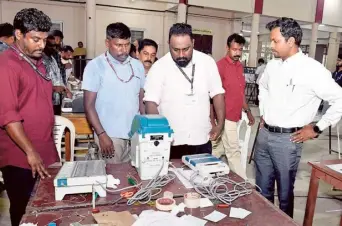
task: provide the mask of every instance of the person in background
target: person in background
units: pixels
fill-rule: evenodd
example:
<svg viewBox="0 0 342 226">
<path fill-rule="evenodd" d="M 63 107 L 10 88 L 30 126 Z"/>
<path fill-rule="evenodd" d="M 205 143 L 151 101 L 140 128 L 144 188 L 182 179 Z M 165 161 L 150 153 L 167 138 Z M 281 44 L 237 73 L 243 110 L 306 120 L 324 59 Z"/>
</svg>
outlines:
<svg viewBox="0 0 342 226">
<path fill-rule="evenodd" d="M 134 44 L 130 44 L 130 49 L 129 56 L 135 59 L 137 59 L 137 52 L 136 48 Z"/>
<path fill-rule="evenodd" d="M 240 61 L 242 54 L 243 47 L 246 43 L 245 38 L 238 34 L 231 34 L 227 40 L 227 55 L 216 63 L 217 64 L 225 93 L 225 101 L 226 111 L 224 129 L 222 136 L 222 140 L 224 149 L 224 153 L 215 153 L 219 156 L 225 154 L 231 169 L 243 178 L 246 178 L 246 172 L 243 167 L 241 159 L 241 152 L 237 128 L 237 122 L 241 119 L 242 111 L 246 113 L 249 120 L 249 126 L 253 125 L 255 120 L 246 101 L 245 94 L 245 79 L 243 73 L 243 66 Z"/>
<path fill-rule="evenodd" d="M 341 87 L 342 87 L 342 54 L 339 54 L 337 60 L 336 67 L 336 71 L 332 74 L 333 78 L 337 84 Z"/>
<path fill-rule="evenodd" d="M 257 93 L 257 97 L 255 103 L 258 107 L 259 103 L 259 98 L 258 100 L 259 92 L 259 82 L 265 69 L 266 65 L 264 59 L 260 58 L 258 61 L 258 66 L 255 72 L 256 78 L 257 78 L 256 81 Z"/>
<path fill-rule="evenodd" d="M 61 95 L 63 95 L 63 93 L 66 93 L 66 89 L 63 82 L 58 65 L 56 61 L 53 56 L 56 51 L 54 43 L 54 38 L 53 36 L 49 36 L 44 49 L 43 60 L 44 65 L 45 65 L 47 72 L 51 78 L 52 83 L 53 87 L 53 94 L 52 98 L 53 104 L 54 115 L 61 115 Z"/>
<path fill-rule="evenodd" d="M 259 83 L 260 95 L 259 93 L 261 122 L 255 148 L 254 160 L 256 168 L 256 184 L 260 187 L 262 195 L 273 203 L 274 199 L 275 183 L 276 181 L 279 203 L 279 208 L 293 218 L 294 200 L 294 187 L 298 166 L 300 162 L 303 145 L 305 141 L 316 138 L 328 127 L 335 124 L 342 118 L 342 89 L 333 80 L 329 71 L 319 62 L 310 57 L 304 55 L 299 49 L 304 34 L 298 22 L 291 18 L 282 17 L 267 24 L 266 28 L 270 30 L 271 48 L 275 58 L 268 62 Z M 322 100 L 327 101 L 332 105 L 317 123 L 312 123 Z"/>
<path fill-rule="evenodd" d="M 150 69 L 156 60 L 157 50 L 158 52 L 158 46 L 156 42 L 150 39 L 143 39 L 140 44 L 139 46 L 138 53 L 138 59 L 143 63 L 145 71 L 145 75 L 147 75 Z"/>
<path fill-rule="evenodd" d="M 61 48 L 60 56 L 61 54 L 61 61 L 64 66 L 66 73 L 66 81 L 68 81 L 68 79 L 73 71 L 73 55 L 74 51 L 72 47 L 68 45 L 66 45 Z"/>
<path fill-rule="evenodd" d="M 86 56 L 86 48 L 84 48 L 83 42 L 79 41 L 78 43 L 78 47 L 75 48 L 73 54 L 74 58 L 76 56 Z"/>
<path fill-rule="evenodd" d="M 100 148 L 100 158 L 104 159 L 107 163 L 113 163 L 128 162 L 130 159 L 130 147 L 128 134 L 131 128 L 131 124 L 136 114 L 145 114 L 143 99 L 144 92 L 143 88 L 145 81 L 145 75 L 143 66 L 141 62 L 129 56 L 131 32 L 129 28 L 123 23 L 114 23 L 107 26 L 106 31 L 106 39 L 105 43 L 108 50 L 88 63 L 85 69 L 82 87 L 84 91 L 84 104 L 86 116 L 93 128 L 95 133 L 95 140 Z"/>
<path fill-rule="evenodd" d="M 12 226 L 18 226 L 22 217 L 25 213 L 25 210 L 38 176 L 42 179 L 50 176 L 45 168 L 59 160 L 53 138 L 54 117 L 51 97 L 52 93 L 52 85 L 50 78 L 42 61 L 42 57 L 45 46 L 45 41 L 52 24 L 50 18 L 41 11 L 32 8 L 22 10 L 16 14 L 13 23 L 15 34 L 16 43 L 0 55 L 0 152 L 0 168 L 2 172 L 5 186 L 10 202 L 10 216 Z"/>
<path fill-rule="evenodd" d="M 13 25 L 12 25 L 8 23 L 2 23 L 4 24 L 0 24 L 0 53 L 1 53 L 7 49 L 8 49 L 8 47 L 14 43 L 14 34 Z"/>
<path fill-rule="evenodd" d="M 224 92 L 218 70 L 215 61 L 209 56 L 194 49 L 194 42 L 191 24 L 177 23 L 170 28 L 169 35 L 169 46 L 170 52 L 156 62 L 149 71 L 144 89 L 145 89 L 145 102 L 147 114 L 161 114 L 167 118 L 171 127 L 174 131 L 174 139 L 172 143 L 170 159 L 178 159 L 185 155 L 189 154 L 212 153 L 211 140 L 216 140 L 223 130 L 225 113 Z M 210 98 L 213 98 L 213 104 L 217 114 L 218 124 L 212 127 L 209 120 L 210 108 Z"/>
<path fill-rule="evenodd" d="M 78 42 L 78 47 L 74 49 L 74 53 L 73 53 L 75 65 L 74 70 L 74 74 L 77 79 L 81 79 L 82 81 L 82 77 L 84 70 L 84 69 L 86 65 L 86 48 L 83 47 L 83 42 L 79 41 L 81 42 Z"/>
<path fill-rule="evenodd" d="M 54 35 L 57 50 L 60 51 L 61 47 L 62 49 L 63 43 L 64 35 L 62 31 L 58 30 L 54 30 L 50 33 L 53 37 Z"/>
</svg>

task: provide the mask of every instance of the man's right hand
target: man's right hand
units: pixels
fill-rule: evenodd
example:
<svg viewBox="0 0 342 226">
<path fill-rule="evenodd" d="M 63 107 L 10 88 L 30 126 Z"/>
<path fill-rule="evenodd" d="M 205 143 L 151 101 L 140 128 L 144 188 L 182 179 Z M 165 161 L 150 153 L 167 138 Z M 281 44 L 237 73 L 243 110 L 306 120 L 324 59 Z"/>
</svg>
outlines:
<svg viewBox="0 0 342 226">
<path fill-rule="evenodd" d="M 265 123 L 265 120 L 264 122 L 262 115 L 260 118 L 260 124 L 259 129 L 263 128 Z"/>
<path fill-rule="evenodd" d="M 51 177 L 50 175 L 45 168 L 42 160 L 37 152 L 33 151 L 27 153 L 27 158 L 28 162 L 31 167 L 32 171 L 32 175 L 34 179 L 35 178 L 37 171 L 39 175 L 43 180 L 46 177 Z"/>
<path fill-rule="evenodd" d="M 113 142 L 109 136 L 105 133 L 101 134 L 99 137 L 98 136 L 100 145 L 101 151 L 102 153 L 106 155 L 112 155 L 114 152 L 114 147 Z"/>
</svg>

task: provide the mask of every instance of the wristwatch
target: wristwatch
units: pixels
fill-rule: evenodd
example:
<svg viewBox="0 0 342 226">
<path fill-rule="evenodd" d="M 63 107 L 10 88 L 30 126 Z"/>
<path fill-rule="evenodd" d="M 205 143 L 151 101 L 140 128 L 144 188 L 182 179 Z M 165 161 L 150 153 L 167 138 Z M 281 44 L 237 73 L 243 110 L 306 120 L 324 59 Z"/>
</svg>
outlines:
<svg viewBox="0 0 342 226">
<path fill-rule="evenodd" d="M 313 128 L 314 132 L 318 134 L 315 138 L 317 138 L 322 132 L 318 126 L 316 124 Z"/>
</svg>

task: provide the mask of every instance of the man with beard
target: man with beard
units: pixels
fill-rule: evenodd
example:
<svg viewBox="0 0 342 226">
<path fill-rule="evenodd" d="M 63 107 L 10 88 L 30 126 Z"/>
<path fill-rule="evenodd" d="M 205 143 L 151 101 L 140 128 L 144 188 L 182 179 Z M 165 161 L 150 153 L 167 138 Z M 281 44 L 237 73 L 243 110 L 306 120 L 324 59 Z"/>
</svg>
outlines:
<svg viewBox="0 0 342 226">
<path fill-rule="evenodd" d="M 338 83 L 342 88 L 342 54 L 339 54 L 338 57 L 336 65 L 336 70 L 333 74 L 333 78 L 337 84 Z"/>
<path fill-rule="evenodd" d="M 24 9 L 17 13 L 13 23 L 16 41 L 14 45 L 0 55 L 0 159 L 0 168 L 2 172 L 5 185 L 10 202 L 10 213 L 12 226 L 18 226 L 24 213 L 36 180 L 38 175 L 43 179 L 50 176 L 45 168 L 59 160 L 53 138 L 54 117 L 52 105 L 52 86 L 51 79 L 42 61 L 42 56 L 49 30 L 52 24 L 50 18 L 42 12 L 36 9 L 31 8 L 29 9 Z"/>
<path fill-rule="evenodd" d="M 129 158 L 130 150 L 128 133 L 129 133 L 134 116 L 139 113 L 144 114 L 144 110 L 143 97 L 144 93 L 143 88 L 145 80 L 144 68 L 141 62 L 129 56 L 131 32 L 129 28 L 123 23 L 114 23 L 107 26 L 105 43 L 108 50 L 88 63 L 85 69 L 82 87 L 84 91 L 84 101 L 85 113 L 95 132 L 95 140 L 99 146 L 102 154 L 101 157 L 109 163 L 129 162 Z"/>
<path fill-rule="evenodd" d="M 145 101 L 147 114 L 160 114 L 165 116 L 168 120 L 174 132 L 174 139 L 171 149 L 171 159 L 180 158 L 184 155 L 190 154 L 211 153 L 212 149 L 210 140 L 216 140 L 221 133 L 224 125 L 225 109 L 224 96 L 224 92 L 221 81 L 215 61 L 209 56 L 194 49 L 194 42 L 191 25 L 181 23 L 176 23 L 170 28 L 169 37 L 169 46 L 170 52 L 156 62 L 149 71 L 145 87 Z M 209 120 L 210 108 L 210 98 L 212 98 L 218 121 L 217 125 L 212 127 Z"/>
<path fill-rule="evenodd" d="M 274 203 L 275 181 L 277 186 L 279 204 L 279 208 L 293 218 L 294 198 L 294 184 L 304 142 L 311 139 L 317 138 L 322 131 L 331 125 L 336 124 L 342 117 L 342 89 L 333 80 L 329 71 L 320 63 L 311 58 L 304 55 L 299 49 L 302 39 L 303 32 L 299 24 L 293 19 L 284 17 L 266 24 L 266 28 L 271 31 L 270 36 L 272 52 L 276 58 L 268 63 L 260 80 L 259 85 L 260 92 L 259 97 L 259 104 L 261 120 L 260 129 L 256 142 L 254 159 L 256 168 L 256 183 L 261 189 L 261 194 L 269 200 Z M 331 106 L 317 123 L 312 123 L 322 100 L 328 101 Z"/>
<path fill-rule="evenodd" d="M 156 61 L 156 57 L 158 49 L 158 46 L 156 42 L 150 39 L 143 39 L 140 43 L 138 50 L 138 59 L 143 63 L 145 71 L 145 75 L 147 75 L 154 62 Z"/>
<path fill-rule="evenodd" d="M 241 117 L 242 111 L 245 111 L 248 117 L 250 126 L 254 125 L 254 118 L 246 102 L 245 93 L 245 79 L 243 73 L 243 66 L 240 61 L 242 54 L 243 47 L 246 41 L 243 37 L 237 34 L 233 34 L 227 38 L 227 55 L 219 61 L 217 63 L 223 86 L 225 90 L 225 102 L 226 110 L 224 130 L 222 138 L 224 153 L 220 153 L 217 155 L 225 154 L 227 158 L 230 168 L 243 178 L 246 178 L 246 174 L 241 161 L 241 150 L 239 144 L 239 140 L 237 128 L 237 124 Z"/>
</svg>

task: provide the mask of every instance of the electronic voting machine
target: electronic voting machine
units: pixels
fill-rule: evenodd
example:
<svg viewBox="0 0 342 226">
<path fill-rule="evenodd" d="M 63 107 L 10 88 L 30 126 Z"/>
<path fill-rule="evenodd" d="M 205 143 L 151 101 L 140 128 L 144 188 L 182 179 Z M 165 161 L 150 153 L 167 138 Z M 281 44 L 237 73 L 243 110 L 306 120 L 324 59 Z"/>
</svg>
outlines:
<svg viewBox="0 0 342 226">
<path fill-rule="evenodd" d="M 167 175 L 170 155 L 171 142 L 173 141 L 173 131 L 170 127 L 166 118 L 160 115 L 136 115 L 133 121 L 129 135 L 131 139 L 131 164 L 136 167 L 141 180 L 148 180 L 154 178 L 160 170 L 159 176 Z"/>
<path fill-rule="evenodd" d="M 101 160 L 94 160 L 90 161 L 85 161 L 65 162 L 56 176 L 54 180 L 55 192 L 55 200 L 62 200 L 66 194 L 92 193 L 93 191 L 97 192 L 100 197 L 106 197 L 106 192 L 105 188 L 107 183 L 106 166 L 105 161 Z"/>
</svg>

